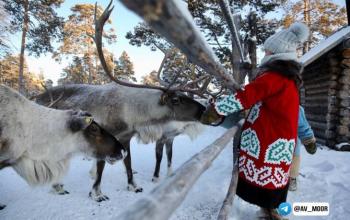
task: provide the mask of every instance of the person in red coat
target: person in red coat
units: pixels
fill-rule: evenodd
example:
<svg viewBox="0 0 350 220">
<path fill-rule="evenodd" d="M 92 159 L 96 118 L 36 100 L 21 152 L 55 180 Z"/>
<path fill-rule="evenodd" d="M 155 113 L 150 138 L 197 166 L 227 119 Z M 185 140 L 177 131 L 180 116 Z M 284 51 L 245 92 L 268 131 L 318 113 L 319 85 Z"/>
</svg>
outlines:
<svg viewBox="0 0 350 220">
<path fill-rule="evenodd" d="M 280 204 L 286 201 L 288 190 L 290 168 L 297 137 L 299 102 L 298 86 L 301 82 L 300 74 L 302 67 L 297 58 L 297 47 L 307 39 L 309 32 L 307 26 L 301 23 L 296 23 L 268 38 L 264 44 L 265 55 L 259 67 L 259 72 L 254 81 L 248 84 L 234 94 L 229 95 L 209 106 L 202 116 L 202 122 L 208 124 L 215 122 L 220 118 L 245 109 L 251 109 L 242 128 L 239 158 L 239 176 L 237 188 L 237 195 L 245 201 L 262 207 L 272 220 L 280 218 L 276 210 Z"/>
</svg>

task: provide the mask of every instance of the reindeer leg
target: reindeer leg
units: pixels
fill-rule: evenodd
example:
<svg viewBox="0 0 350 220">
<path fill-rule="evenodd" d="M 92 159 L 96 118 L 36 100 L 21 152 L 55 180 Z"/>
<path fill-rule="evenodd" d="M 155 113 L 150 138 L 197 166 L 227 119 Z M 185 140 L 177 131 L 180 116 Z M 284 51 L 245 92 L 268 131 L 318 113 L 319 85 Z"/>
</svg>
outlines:
<svg viewBox="0 0 350 220">
<path fill-rule="evenodd" d="M 163 154 L 163 151 L 164 143 L 163 139 L 161 139 L 156 142 L 156 164 L 154 174 L 152 180 L 152 182 L 158 182 L 159 178 L 159 174 L 161 162 Z"/>
<path fill-rule="evenodd" d="M 90 178 L 94 180 L 96 180 L 97 176 L 97 161 L 94 161 L 94 163 L 92 163 L 92 166 L 89 172 Z"/>
<path fill-rule="evenodd" d="M 173 173 L 172 166 L 172 154 L 173 142 L 174 138 L 171 138 L 166 141 L 166 150 L 168 163 L 167 168 L 168 168 L 167 172 L 167 176 L 173 175 L 171 174 Z"/>
<path fill-rule="evenodd" d="M 97 160 L 96 165 L 96 176 L 95 181 L 93 185 L 93 187 L 89 194 L 89 197 L 95 201 L 98 202 L 109 200 L 109 198 L 101 192 L 101 190 L 100 185 L 103 172 L 105 165 L 105 161 L 103 160 Z"/>
<path fill-rule="evenodd" d="M 131 161 L 130 142 L 130 140 L 129 140 L 123 144 L 127 150 L 127 154 L 128 153 L 125 159 L 124 160 L 124 164 L 126 169 L 128 181 L 128 185 L 127 189 L 130 191 L 137 192 L 135 193 L 141 192 L 144 190 L 140 187 L 138 187 L 134 181 L 133 176 L 132 166 Z"/>
</svg>

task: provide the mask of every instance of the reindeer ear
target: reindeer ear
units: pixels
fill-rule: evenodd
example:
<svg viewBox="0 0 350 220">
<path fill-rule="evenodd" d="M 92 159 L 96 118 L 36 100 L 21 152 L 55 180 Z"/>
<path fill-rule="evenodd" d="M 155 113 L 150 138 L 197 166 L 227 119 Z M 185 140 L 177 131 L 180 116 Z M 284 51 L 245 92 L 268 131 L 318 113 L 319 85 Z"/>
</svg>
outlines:
<svg viewBox="0 0 350 220">
<path fill-rule="evenodd" d="M 93 121 L 93 117 L 88 113 L 84 112 L 79 112 L 73 114 L 70 121 L 69 122 L 69 126 L 72 131 L 75 132 L 86 129 Z"/>
</svg>

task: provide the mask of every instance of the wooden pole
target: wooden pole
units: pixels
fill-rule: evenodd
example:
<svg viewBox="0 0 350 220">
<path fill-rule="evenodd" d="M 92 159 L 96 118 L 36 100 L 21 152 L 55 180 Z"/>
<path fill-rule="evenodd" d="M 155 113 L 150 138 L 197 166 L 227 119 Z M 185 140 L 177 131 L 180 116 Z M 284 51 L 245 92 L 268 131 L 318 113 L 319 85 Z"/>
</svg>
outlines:
<svg viewBox="0 0 350 220">
<path fill-rule="evenodd" d="M 139 200 L 115 219 L 122 220 L 162 220 L 168 219 L 171 215 L 182 202 L 193 185 L 198 179 L 204 171 L 208 169 L 213 161 L 227 145 L 237 131 L 238 126 L 235 126 L 227 131 L 226 133 L 200 152 L 194 156 L 180 167 L 174 174 L 163 181 L 164 182 L 154 189 L 145 197 Z"/>
<path fill-rule="evenodd" d="M 233 164 L 232 175 L 229 188 L 226 196 L 218 215 L 218 220 L 227 220 L 229 215 L 231 211 L 232 210 L 234 197 L 236 193 L 238 178 L 238 172 L 239 174 L 238 166 L 239 150 L 240 138 L 242 130 L 243 121 L 240 121 L 239 126 L 239 128 L 234 137 L 233 148 Z"/>
<path fill-rule="evenodd" d="M 240 86 L 233 78 L 218 60 L 217 56 L 215 54 L 202 35 L 199 29 L 195 24 L 191 15 L 182 1 L 176 0 L 120 0 L 125 6 L 140 16 L 156 31 L 164 36 L 168 41 L 172 43 L 184 53 L 189 59 L 193 63 L 199 66 L 209 73 L 214 75 L 217 78 L 222 81 L 227 88 L 234 90 L 240 89 Z"/>
</svg>

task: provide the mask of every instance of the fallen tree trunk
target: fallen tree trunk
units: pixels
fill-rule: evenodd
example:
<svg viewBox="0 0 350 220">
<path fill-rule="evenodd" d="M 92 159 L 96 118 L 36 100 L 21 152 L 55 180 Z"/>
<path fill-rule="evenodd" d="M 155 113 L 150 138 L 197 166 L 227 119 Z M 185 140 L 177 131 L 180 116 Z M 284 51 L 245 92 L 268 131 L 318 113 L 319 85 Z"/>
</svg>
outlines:
<svg viewBox="0 0 350 220">
<path fill-rule="evenodd" d="M 152 220 L 156 219 L 159 220 L 168 219 L 171 215 L 182 202 L 193 185 L 201 175 L 205 171 L 208 169 L 213 161 L 227 145 L 239 127 L 235 126 L 227 131 L 226 133 L 210 145 L 194 156 L 180 167 L 174 174 L 163 181 L 163 183 L 151 191 L 149 195 L 139 200 L 115 219 L 122 220 L 137 220 L 141 219 L 146 220 Z"/>
</svg>

